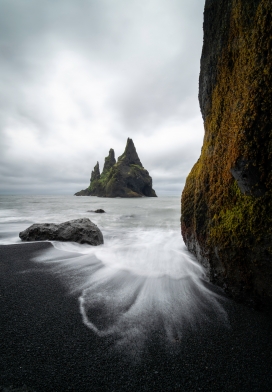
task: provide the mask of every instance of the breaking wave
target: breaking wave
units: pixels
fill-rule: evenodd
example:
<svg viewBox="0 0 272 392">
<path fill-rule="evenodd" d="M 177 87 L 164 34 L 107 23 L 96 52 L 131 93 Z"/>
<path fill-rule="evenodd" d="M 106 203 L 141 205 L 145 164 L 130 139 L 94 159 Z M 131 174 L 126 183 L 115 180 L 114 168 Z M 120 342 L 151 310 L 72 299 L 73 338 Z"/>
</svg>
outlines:
<svg viewBox="0 0 272 392">
<path fill-rule="evenodd" d="M 73 243 L 52 242 L 54 249 L 47 250 L 38 256 L 34 261 L 49 263 L 54 273 L 58 274 L 65 282 L 72 293 L 77 293 L 79 298 L 79 308 L 84 324 L 95 333 L 101 337 L 113 337 L 118 347 L 132 346 L 134 353 L 142 350 L 146 341 L 154 331 L 159 329 L 161 337 L 170 344 L 181 341 L 186 331 L 196 329 L 205 323 L 221 318 L 222 324 L 227 324 L 227 315 L 222 305 L 225 299 L 205 278 L 205 272 L 203 268 L 186 249 L 178 232 L 174 230 L 155 229 L 145 230 L 137 228 L 123 230 L 119 236 L 108 235 L 104 245 L 95 247 Z"/>
</svg>

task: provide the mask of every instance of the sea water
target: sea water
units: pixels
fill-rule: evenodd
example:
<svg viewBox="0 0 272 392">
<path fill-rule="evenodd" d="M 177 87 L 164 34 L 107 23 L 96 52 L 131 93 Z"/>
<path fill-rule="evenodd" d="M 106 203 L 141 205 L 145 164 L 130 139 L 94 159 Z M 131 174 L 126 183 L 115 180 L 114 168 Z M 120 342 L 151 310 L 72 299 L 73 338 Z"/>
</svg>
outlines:
<svg viewBox="0 0 272 392">
<path fill-rule="evenodd" d="M 220 318 L 223 324 L 227 324 L 227 317 L 223 307 L 224 298 L 208 282 L 203 268 L 187 250 L 183 242 L 180 231 L 180 197 L 137 198 L 133 199 L 63 196 L 0 196 L 0 244 L 10 244 L 21 243 L 18 233 L 33 224 L 49 222 L 58 223 L 80 218 L 87 217 L 101 229 L 104 237 L 104 244 L 99 246 L 82 245 L 74 243 L 52 241 L 53 248 L 42 252 L 34 258 L 34 262 L 47 264 L 53 274 L 57 274 L 70 292 L 78 297 L 79 309 L 84 325 L 101 337 L 113 337 L 120 347 L 133 346 L 133 351 L 141 351 L 152 333 L 159 329 L 162 337 L 169 342 L 181 341 L 185 331 L 199 328 L 204 323 Z M 106 213 L 96 213 L 91 211 L 102 208 Z"/>
</svg>

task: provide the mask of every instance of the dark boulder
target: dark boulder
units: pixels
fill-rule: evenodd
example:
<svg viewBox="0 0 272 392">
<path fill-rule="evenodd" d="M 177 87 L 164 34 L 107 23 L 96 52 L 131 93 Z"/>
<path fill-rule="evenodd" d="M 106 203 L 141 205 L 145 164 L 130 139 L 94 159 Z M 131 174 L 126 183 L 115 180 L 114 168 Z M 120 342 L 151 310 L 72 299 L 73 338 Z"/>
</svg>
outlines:
<svg viewBox="0 0 272 392">
<path fill-rule="evenodd" d="M 88 244 L 96 246 L 104 243 L 102 234 L 99 228 L 92 222 L 87 218 L 78 219 L 69 221 L 60 224 L 48 223 L 38 224 L 34 224 L 25 230 L 19 233 L 19 237 L 24 241 L 42 241 L 46 240 L 53 241 L 63 241 L 76 242 L 82 244 Z"/>
</svg>

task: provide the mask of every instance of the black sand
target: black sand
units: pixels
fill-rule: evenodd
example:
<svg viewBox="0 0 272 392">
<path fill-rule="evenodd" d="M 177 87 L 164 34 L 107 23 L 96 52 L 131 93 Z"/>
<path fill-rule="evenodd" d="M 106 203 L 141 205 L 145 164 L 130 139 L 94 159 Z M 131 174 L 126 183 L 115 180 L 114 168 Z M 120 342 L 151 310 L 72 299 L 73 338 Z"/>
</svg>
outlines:
<svg viewBox="0 0 272 392">
<path fill-rule="evenodd" d="M 37 251 L 50 247 L 48 243 L 0 246 L 0 290 L 1 312 L 0 337 L 1 350 L 0 367 L 0 391 L 99 391 L 255 391 L 272 391 L 272 320 L 268 316 L 232 302 L 227 305 L 231 328 L 227 329 L 215 324 L 206 325 L 194 332 L 188 332 L 182 341 L 177 341 L 175 347 L 166 347 L 160 343 L 159 331 L 149 342 L 147 352 L 139 363 L 133 363 L 124 355 L 113 350 L 113 342 L 98 337 L 83 325 L 79 312 L 77 296 L 70 296 L 57 277 L 47 271 L 45 265 L 29 262 Z"/>
</svg>

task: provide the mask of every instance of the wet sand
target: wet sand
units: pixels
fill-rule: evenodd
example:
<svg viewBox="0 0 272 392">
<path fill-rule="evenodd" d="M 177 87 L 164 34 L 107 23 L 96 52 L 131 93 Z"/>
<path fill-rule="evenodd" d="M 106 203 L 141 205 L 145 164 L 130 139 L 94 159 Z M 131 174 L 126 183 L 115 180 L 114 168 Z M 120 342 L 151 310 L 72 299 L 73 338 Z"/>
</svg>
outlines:
<svg viewBox="0 0 272 392">
<path fill-rule="evenodd" d="M 160 330 L 154 332 L 140 361 L 132 361 L 133 353 L 118 352 L 114 350 L 114 340 L 98 337 L 82 323 L 77 295 L 71 295 L 57 276 L 52 275 L 45 265 L 36 263 L 30 261 L 38 251 L 51 247 L 50 243 L 37 243 L 0 246 L 0 300 L 1 304 L 0 327 L 0 391 L 22 390 L 29 391 L 188 391 L 272 391 L 272 320 L 269 316 L 230 301 L 226 305 L 229 318 L 230 328 L 224 328 L 216 321 L 192 331 L 187 331 L 182 340 L 166 346 L 162 342 Z"/>
</svg>

